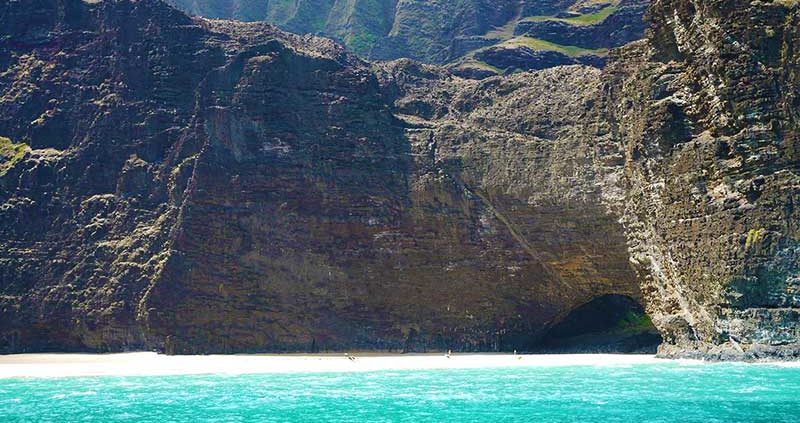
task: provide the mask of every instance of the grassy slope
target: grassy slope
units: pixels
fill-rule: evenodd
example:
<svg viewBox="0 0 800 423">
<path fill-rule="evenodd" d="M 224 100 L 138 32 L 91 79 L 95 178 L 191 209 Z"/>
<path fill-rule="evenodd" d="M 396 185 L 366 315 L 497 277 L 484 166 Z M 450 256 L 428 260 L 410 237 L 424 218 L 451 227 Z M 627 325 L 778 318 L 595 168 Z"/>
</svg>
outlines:
<svg viewBox="0 0 800 423">
<path fill-rule="evenodd" d="M 572 57 L 589 54 L 600 55 L 604 55 L 607 53 L 607 49 L 588 49 L 575 46 L 567 46 L 558 44 L 535 38 L 524 36 L 520 36 L 505 41 L 498 46 L 502 47 L 513 48 L 522 46 L 530 48 L 534 50 L 540 50 L 555 51 L 566 55 Z"/>
<path fill-rule="evenodd" d="M 0 137 L 0 176 L 3 176 L 21 160 L 30 149 L 27 145 L 22 143 L 18 144 L 14 144 L 10 139 L 4 137 Z"/>
<path fill-rule="evenodd" d="M 521 36 L 514 36 L 514 30 L 518 23 L 524 21 L 546 21 L 550 20 L 562 22 L 577 26 L 583 26 L 601 23 L 607 18 L 619 10 L 617 1 L 610 1 L 610 5 L 596 12 L 568 18 L 561 18 L 553 16 L 519 16 L 509 22 L 486 33 L 483 37 L 497 41 L 493 47 L 513 48 L 524 46 L 536 50 L 555 51 L 573 57 L 590 54 L 602 56 L 607 54 L 608 49 L 587 49 L 575 46 L 562 45 L 531 37 Z M 459 61 L 458 68 L 475 68 L 492 71 L 498 74 L 502 73 L 502 70 L 474 58 L 474 51 Z M 577 1 L 571 9 L 585 6 L 599 2 L 599 0 L 588 0 L 584 1 Z"/>
<path fill-rule="evenodd" d="M 602 23 L 607 18 L 618 10 L 620 10 L 615 6 L 609 6 L 594 13 L 567 18 L 562 18 L 551 16 L 531 16 L 523 18 L 522 21 L 555 21 L 567 23 L 572 25 L 581 26 L 592 25 Z"/>
</svg>

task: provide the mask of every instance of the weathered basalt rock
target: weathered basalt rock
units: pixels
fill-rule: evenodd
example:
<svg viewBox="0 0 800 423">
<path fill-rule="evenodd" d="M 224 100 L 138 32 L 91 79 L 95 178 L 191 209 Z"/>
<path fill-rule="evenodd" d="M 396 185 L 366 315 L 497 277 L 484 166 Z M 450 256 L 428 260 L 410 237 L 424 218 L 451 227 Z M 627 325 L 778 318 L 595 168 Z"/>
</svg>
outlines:
<svg viewBox="0 0 800 423">
<path fill-rule="evenodd" d="M 639 270 L 653 320 L 664 336 L 663 355 L 723 358 L 797 357 L 800 350 L 800 321 L 798 313 L 798 277 L 800 273 L 797 201 L 800 164 L 798 152 L 798 23 L 800 13 L 796 2 L 695 1 L 656 1 L 650 12 L 654 25 L 648 41 L 629 46 L 615 53 L 607 71 L 608 84 L 604 98 L 608 112 L 601 131 L 609 131 L 607 149 L 625 157 L 625 165 L 609 174 L 609 180 L 620 180 L 620 191 L 606 190 L 610 203 L 617 205 L 628 235 L 632 261 Z"/>
<path fill-rule="evenodd" d="M 389 350 L 533 350 L 551 333 L 582 319 L 602 297 L 632 309 L 641 301 L 664 338 L 661 354 L 726 358 L 795 357 L 798 349 L 798 145 L 798 6 L 792 2 L 661 0 L 652 6 L 649 39 L 614 51 L 607 71 L 573 65 L 479 81 L 463 80 L 441 69 L 404 60 L 370 65 L 323 38 L 285 34 L 270 26 L 190 18 L 155 0 L 86 2 L 75 0 L 43 0 L 0 4 L 0 295 L 0 351 L 159 349 L 171 353 L 337 350 L 355 348 Z"/>
<path fill-rule="evenodd" d="M 374 67 L 357 59 L 326 39 L 285 35 L 266 25 L 190 19 L 156 1 L 108 1 L 95 4 L 66 0 L 42 4 L 43 26 L 5 26 L 3 51 L 11 57 L 2 82 L 2 132 L 32 149 L 3 178 L 0 340 L 4 351 L 159 349 L 174 353 L 311 350 L 356 348 L 406 350 L 528 350 L 546 330 L 575 308 L 599 295 L 616 294 L 642 298 L 627 256 L 622 228 L 603 206 L 581 125 L 594 119 L 590 105 L 600 86 L 599 70 L 567 68 L 478 84 L 405 61 Z M 3 18 L 27 16 L 12 2 Z M 541 91 L 564 94 L 541 97 Z"/>
</svg>

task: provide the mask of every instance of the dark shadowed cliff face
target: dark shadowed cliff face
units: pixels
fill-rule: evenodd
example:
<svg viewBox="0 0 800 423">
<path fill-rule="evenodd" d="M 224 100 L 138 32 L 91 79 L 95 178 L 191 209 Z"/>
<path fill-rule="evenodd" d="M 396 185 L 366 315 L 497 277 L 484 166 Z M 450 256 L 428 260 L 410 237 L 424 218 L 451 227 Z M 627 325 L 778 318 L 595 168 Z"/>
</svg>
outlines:
<svg viewBox="0 0 800 423">
<path fill-rule="evenodd" d="M 641 299 L 636 278 L 629 264 L 622 227 L 604 209 L 582 126 L 596 119 L 590 107 L 600 85 L 599 70 L 567 68 L 480 83 L 461 80 L 439 70 L 401 61 L 373 68 L 325 39 L 286 35 L 264 25 L 190 19 L 156 1 L 109 1 L 93 4 L 67 0 L 38 3 L 33 11 L 17 3 L 4 4 L 3 23 L 31 19 L 28 25 L 3 25 L 2 123 L 5 157 L 2 181 L 1 337 L 3 350 L 112 350 L 155 347 L 178 353 L 361 348 L 407 350 L 439 349 L 478 350 L 529 349 L 552 326 L 577 307 L 607 293 Z"/>
<path fill-rule="evenodd" d="M 797 7 L 796 3 L 657 1 L 650 10 L 654 25 L 648 39 L 614 51 L 607 70 L 570 66 L 477 81 L 461 79 L 442 69 L 404 60 L 373 65 L 354 57 L 328 39 L 284 34 L 270 26 L 190 18 L 155 0 L 86 2 L 75 0 L 0 3 L 0 320 L 0 347 L 3 351 L 160 349 L 172 353 L 375 349 L 532 350 L 597 339 L 584 328 L 591 321 L 608 334 L 628 336 L 648 322 L 626 314 L 643 303 L 664 338 L 662 354 L 716 357 L 792 356 L 798 349 L 798 142 Z"/>
<path fill-rule="evenodd" d="M 597 71 L 573 69 L 482 84 L 468 84 L 439 72 L 401 63 L 379 70 L 380 82 L 368 67 L 299 55 L 281 48 L 273 54 L 262 51 L 238 65 L 223 69 L 208 80 L 214 106 L 200 113 L 205 147 L 196 158 L 194 174 L 182 208 L 172 254 L 144 300 L 143 319 L 150 334 L 167 339 L 166 349 L 182 352 L 325 348 L 502 350 L 529 348 L 548 324 L 598 295 L 617 293 L 639 298 L 638 287 L 628 262 L 620 227 L 603 209 L 575 128 L 586 114 L 585 95 L 561 98 L 560 111 L 536 96 L 546 87 L 563 93 L 597 86 Z M 398 94 L 396 118 L 382 93 Z M 452 97 L 451 104 L 441 104 L 446 95 Z"/>
<path fill-rule="evenodd" d="M 194 91 L 207 72 L 227 61 L 219 39 L 216 45 L 208 43 L 210 35 L 185 16 L 156 2 L 121 2 L 91 6 L 80 1 L 41 1 L 0 3 L 0 57 L 4 69 L 0 77 L 0 132 L 13 143 L 24 146 L 25 156 L 6 169 L 0 181 L 0 239 L 0 259 L 2 342 L 4 350 L 37 349 L 106 349 L 142 344 L 142 334 L 134 320 L 138 302 L 169 248 L 170 233 L 178 211 L 172 199 L 183 181 L 177 169 L 191 148 L 180 149 L 183 131 L 192 117 L 195 100 Z"/>
<path fill-rule="evenodd" d="M 611 195 L 610 201 L 618 204 L 628 236 L 632 259 L 640 273 L 652 317 L 665 338 L 664 355 L 693 355 L 697 351 L 713 357 L 757 357 L 769 354 L 797 356 L 800 337 L 800 243 L 798 203 L 800 193 L 798 119 L 800 100 L 798 77 L 800 23 L 797 2 L 695 1 L 664 1 L 656 1 L 650 12 L 655 23 L 649 42 L 629 46 L 615 54 L 608 69 L 607 126 L 621 155 L 626 157 L 625 165 L 610 176 L 621 181 L 621 193 Z"/>
</svg>

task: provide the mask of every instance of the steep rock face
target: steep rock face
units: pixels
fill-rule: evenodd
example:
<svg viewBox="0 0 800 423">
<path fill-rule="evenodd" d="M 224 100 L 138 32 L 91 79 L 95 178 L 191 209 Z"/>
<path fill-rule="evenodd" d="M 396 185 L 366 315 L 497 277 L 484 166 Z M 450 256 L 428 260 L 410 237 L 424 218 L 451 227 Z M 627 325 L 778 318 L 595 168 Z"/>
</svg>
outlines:
<svg viewBox="0 0 800 423">
<path fill-rule="evenodd" d="M 164 349 L 177 353 L 365 348 L 415 351 L 428 349 L 489 350 L 530 349 L 549 326 L 595 296 L 612 293 L 641 298 L 629 264 L 620 225 L 603 208 L 578 123 L 588 117 L 586 103 L 598 86 L 597 71 L 569 69 L 482 84 L 469 83 L 428 68 L 402 62 L 378 70 L 379 80 L 364 65 L 336 63 L 326 59 L 300 57 L 288 51 L 266 60 L 262 51 L 242 66 L 209 79 L 209 91 L 219 93 L 209 114 L 201 115 L 205 147 L 198 157 L 191 186 L 183 205 L 173 253 L 144 301 L 147 333 L 164 342 Z M 580 85 L 587 94 L 537 100 L 540 91 L 575 92 Z M 280 102 L 265 104 L 267 96 Z M 396 97 L 395 104 L 380 103 Z"/>
<path fill-rule="evenodd" d="M 628 258 L 621 226 L 602 204 L 583 125 L 597 119 L 590 106 L 600 87 L 599 71 L 576 67 L 483 82 L 464 81 L 437 69 L 401 62 L 374 67 L 348 54 L 327 39 L 286 35 L 267 25 L 191 19 L 153 0 L 88 3 L 75 0 L 44 0 L 33 5 L 10 2 L 0 12 L 3 60 L 0 131 L 3 135 L 0 282 L 0 347 L 3 351 L 160 349 L 174 353 L 341 349 L 345 348 L 491 350 L 527 349 L 573 309 L 601 295 L 614 294 L 642 298 Z"/>
<path fill-rule="evenodd" d="M 719 358 L 797 357 L 798 353 L 798 98 L 798 5 L 794 2 L 659 0 L 652 5 L 649 39 L 613 51 L 606 71 L 575 65 L 481 81 L 462 80 L 439 68 L 401 61 L 370 65 L 326 39 L 287 35 L 270 26 L 189 18 L 154 0 L 87 2 L 73 0 L 2 3 L 0 7 L 0 305 L 0 347 L 3 351 L 160 349 L 171 353 L 369 349 L 527 350 L 587 336 L 573 327 L 620 303 L 631 310 L 641 300 L 664 338 L 662 355 Z"/>
<path fill-rule="evenodd" d="M 206 36 L 190 18 L 154 2 L 120 2 L 90 6 L 84 2 L 44 0 L 33 2 L 4 2 L 0 7 L 2 73 L 0 77 L 0 132 L 16 143 L 27 145 L 24 156 L 10 167 L 0 181 L 1 251 L 0 262 L 2 329 L 0 340 L 3 350 L 98 349 L 142 344 L 133 314 L 153 272 L 158 268 L 176 212 L 168 203 L 169 164 L 175 162 L 172 149 L 191 114 L 195 98 L 190 94 L 206 72 L 226 61 L 221 48 L 206 45 Z"/>
<path fill-rule="evenodd" d="M 624 166 L 609 175 L 609 180 L 621 180 L 621 191 L 607 190 L 610 203 L 618 204 L 630 241 L 632 258 L 641 274 L 651 316 L 666 340 L 661 352 L 666 355 L 751 358 L 769 355 L 798 356 L 800 331 L 798 310 L 799 242 L 797 209 L 800 163 L 798 153 L 798 56 L 798 7 L 796 2 L 695 1 L 657 0 L 650 11 L 654 25 L 648 41 L 624 48 L 614 55 L 608 69 L 606 129 L 614 141 L 603 145 L 626 159 Z"/>
</svg>

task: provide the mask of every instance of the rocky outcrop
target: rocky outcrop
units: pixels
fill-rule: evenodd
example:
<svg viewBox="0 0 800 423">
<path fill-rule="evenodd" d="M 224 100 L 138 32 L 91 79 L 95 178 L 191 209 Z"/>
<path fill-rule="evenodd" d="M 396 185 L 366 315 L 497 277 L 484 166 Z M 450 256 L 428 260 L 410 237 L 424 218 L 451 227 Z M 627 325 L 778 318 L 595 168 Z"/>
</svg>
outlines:
<svg viewBox="0 0 800 423">
<path fill-rule="evenodd" d="M 560 66 L 581 64 L 598 68 L 602 68 L 605 64 L 605 57 L 591 54 L 572 56 L 555 51 L 537 50 L 525 45 L 509 47 L 492 47 L 475 53 L 474 57 L 481 62 L 488 64 L 499 69 L 503 69 L 505 73 L 514 73 L 522 71 L 540 70 Z M 457 76 L 461 69 L 457 67 L 452 70 Z"/>
<path fill-rule="evenodd" d="M 798 357 L 800 324 L 798 313 L 798 210 L 798 105 L 798 2 L 692 1 L 663 0 L 655 2 L 650 12 L 654 25 L 648 41 L 630 46 L 614 53 L 608 69 L 604 100 L 608 111 L 599 130 L 609 142 L 603 147 L 626 160 L 621 168 L 610 162 L 608 180 L 620 181 L 618 193 L 607 189 L 608 202 L 617 206 L 628 235 L 632 261 L 641 275 L 650 314 L 665 338 L 662 355 L 720 358 Z"/>
<path fill-rule="evenodd" d="M 575 96 L 540 101 L 535 98 L 544 86 L 570 93 L 572 84 L 597 84 L 597 71 L 568 69 L 485 84 L 467 84 L 437 71 L 402 62 L 378 70 L 378 80 L 364 68 L 299 57 L 288 51 L 280 59 L 250 61 L 239 74 L 214 77 L 235 89 L 208 87 L 212 92 L 229 92 L 229 104 L 218 98 L 213 114 L 202 117 L 208 151 L 197 156 L 192 190 L 184 201 L 178 236 L 171 248 L 181 253 L 170 256 L 145 301 L 147 332 L 166 342 L 165 349 L 178 352 L 331 349 L 353 348 L 407 350 L 445 349 L 472 350 L 529 349 L 551 323 L 597 295 L 616 293 L 639 298 L 638 287 L 628 262 L 620 226 L 603 209 L 591 172 L 580 162 L 591 159 L 576 148 L 582 139 L 575 128 L 585 114 L 587 97 Z M 262 102 L 266 89 L 285 98 L 272 108 Z M 552 100 L 573 111 L 570 117 L 553 114 Z M 293 73 L 282 73 L 279 60 L 291 61 Z M 317 87 L 321 67 L 331 74 Z M 523 116 L 547 116 L 546 125 Z M 395 98 L 395 105 L 377 106 L 385 99 Z M 293 117 L 281 115 L 289 103 Z M 442 102 L 449 94 L 455 102 Z"/>
</svg>

